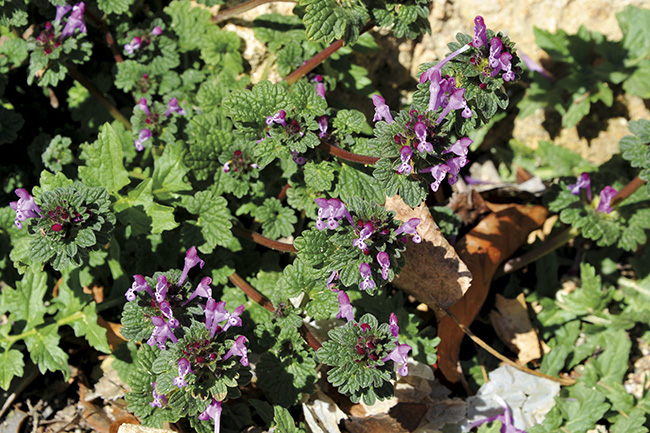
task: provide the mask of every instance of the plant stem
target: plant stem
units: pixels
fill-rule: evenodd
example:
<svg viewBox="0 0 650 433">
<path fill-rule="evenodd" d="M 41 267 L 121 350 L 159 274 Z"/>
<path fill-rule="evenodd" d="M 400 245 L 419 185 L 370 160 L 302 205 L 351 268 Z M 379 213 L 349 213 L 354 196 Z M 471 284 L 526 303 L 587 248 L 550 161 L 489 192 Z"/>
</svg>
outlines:
<svg viewBox="0 0 650 433">
<path fill-rule="evenodd" d="M 367 156 L 363 155 L 359 155 L 342 149 L 338 147 L 328 143 L 322 140 L 321 143 L 318 147 L 322 150 L 330 154 L 349 161 L 364 164 L 374 164 L 380 159 L 377 157 Z"/>
<path fill-rule="evenodd" d="M 272 303 L 269 299 L 259 292 L 249 284 L 240 276 L 235 272 L 229 276 L 230 282 L 242 290 L 245 294 L 264 308 L 272 313 L 276 311 Z M 320 342 L 309 330 L 303 323 L 300 329 L 300 333 L 311 348 L 317 350 L 322 346 Z"/>
<path fill-rule="evenodd" d="M 268 238 L 264 236 L 252 231 L 239 226 L 233 226 L 231 230 L 235 236 L 251 241 L 275 250 L 285 252 L 294 252 L 294 253 L 298 251 L 292 244 L 276 241 Z"/>
<path fill-rule="evenodd" d="M 104 20 L 97 17 L 90 11 L 87 9 L 83 12 L 87 16 L 104 32 L 107 44 L 108 44 L 113 54 L 116 63 L 122 63 L 123 61 L 120 51 L 113 37 Z"/>
<path fill-rule="evenodd" d="M 8 343 L 8 346 L 5 347 L 5 351 L 9 349 L 13 343 L 19 340 L 24 339 L 37 334 L 40 329 L 51 325 L 51 323 L 45 323 L 37 327 L 16 335 L 9 335 L 5 337 L 0 339 L 0 344 Z M 82 311 L 78 311 L 70 315 L 62 318 L 54 322 L 59 326 L 65 325 L 75 321 L 85 316 L 85 313 Z"/>
<path fill-rule="evenodd" d="M 638 176 L 631 181 L 612 198 L 611 206 L 615 206 L 623 201 L 633 193 L 646 182 Z"/>
<path fill-rule="evenodd" d="M 282 2 L 288 2 L 295 3 L 297 0 L 250 0 L 231 8 L 229 8 L 219 12 L 217 15 L 212 18 L 212 20 L 215 24 L 223 21 L 267 3 Z"/>
<path fill-rule="evenodd" d="M 570 386 L 576 383 L 576 380 L 568 378 L 560 378 L 548 375 L 528 368 L 520 365 L 501 354 L 475 335 L 472 331 L 459 321 L 453 313 L 447 307 L 441 307 L 456 323 L 469 338 L 489 353 L 505 363 L 519 370 L 536 376 L 545 378 L 559 383 L 564 386 Z"/>
<path fill-rule="evenodd" d="M 562 246 L 579 235 L 580 230 L 572 227 L 568 227 L 549 240 L 545 242 L 537 248 L 526 253 L 518 257 L 506 261 L 502 267 L 496 272 L 495 277 L 497 277 L 514 271 L 520 269 Z"/>
<path fill-rule="evenodd" d="M 92 96 L 106 108 L 114 119 L 119 121 L 125 125 L 129 129 L 133 129 L 129 121 L 97 88 L 70 63 L 66 61 L 65 65 L 71 77 L 77 81 L 89 91 Z"/>
<path fill-rule="evenodd" d="M 326 59 L 343 46 L 344 42 L 343 40 L 337 40 L 320 52 L 315 55 L 285 78 L 285 80 L 290 86 L 296 82 L 318 66 Z M 359 33 L 362 34 L 374 27 L 374 23 L 368 22 Z"/>
</svg>

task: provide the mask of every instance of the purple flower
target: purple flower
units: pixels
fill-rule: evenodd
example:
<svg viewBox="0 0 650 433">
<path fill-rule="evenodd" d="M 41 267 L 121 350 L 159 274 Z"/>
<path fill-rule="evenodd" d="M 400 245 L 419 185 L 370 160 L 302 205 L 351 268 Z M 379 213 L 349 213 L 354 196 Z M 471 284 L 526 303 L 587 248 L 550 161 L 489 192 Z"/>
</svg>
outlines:
<svg viewBox="0 0 650 433">
<path fill-rule="evenodd" d="M 476 16 L 474 22 L 475 22 L 474 31 L 474 36 L 470 45 L 476 48 L 480 48 L 488 45 L 487 39 L 487 35 L 486 31 L 487 29 L 484 20 L 481 16 Z"/>
<path fill-rule="evenodd" d="M 502 414 L 477 421 L 471 424 L 469 428 L 472 429 L 486 423 L 497 421 L 501 423 L 500 433 L 525 433 L 527 431 L 516 428 L 513 423 L 513 419 L 509 408 L 506 402 L 499 396 L 495 395 L 494 397 L 499 403 L 503 407 L 504 411 Z"/>
<path fill-rule="evenodd" d="M 61 38 L 64 38 L 70 36 L 74 33 L 74 30 L 78 28 L 81 33 L 86 33 L 87 29 L 83 20 L 83 16 L 85 8 L 84 2 L 80 2 L 73 7 L 70 15 L 62 31 Z"/>
<path fill-rule="evenodd" d="M 306 159 L 305 157 L 300 155 L 297 151 L 292 151 L 291 153 L 293 161 L 297 164 L 299 165 L 303 165 L 306 163 Z"/>
<path fill-rule="evenodd" d="M 472 117 L 472 112 L 469 108 L 465 99 L 464 98 L 464 94 L 467 89 L 461 88 L 453 91 L 450 96 L 448 102 L 446 106 L 438 118 L 437 117 L 436 123 L 440 124 L 451 110 L 463 109 L 462 116 L 466 118 Z"/>
<path fill-rule="evenodd" d="M 325 86 L 323 82 L 318 82 L 316 86 L 316 90 L 318 95 L 325 99 L 325 94 L 326 90 Z"/>
<path fill-rule="evenodd" d="M 165 117 L 167 117 L 173 112 L 177 113 L 180 115 L 185 115 L 185 111 L 180 107 L 176 98 L 172 97 L 168 104 L 167 110 L 164 114 Z"/>
<path fill-rule="evenodd" d="M 445 64 L 460 54 L 470 49 L 470 45 L 465 45 L 460 48 L 445 58 L 440 62 L 426 71 L 421 74 L 418 82 L 423 83 L 431 79 L 437 70 L 438 80 L 440 80 L 441 74 L 442 69 Z"/>
<path fill-rule="evenodd" d="M 155 290 L 155 296 L 156 302 L 160 303 L 165 300 L 168 288 L 169 287 L 167 279 L 165 275 L 159 275 L 157 278 L 157 282 Z"/>
<path fill-rule="evenodd" d="M 392 335 L 397 338 L 399 337 L 399 329 L 397 317 L 394 313 L 391 313 L 389 320 L 389 328 Z"/>
<path fill-rule="evenodd" d="M 223 166 L 223 171 L 224 173 L 228 173 L 230 170 L 230 165 L 231 161 L 227 161 Z"/>
<path fill-rule="evenodd" d="M 588 173 L 584 172 L 577 178 L 576 184 L 568 184 L 568 188 L 573 195 L 580 195 L 580 190 L 584 188 L 587 192 L 587 197 L 589 202 L 593 201 L 592 200 L 592 194 L 590 184 L 590 178 Z"/>
<path fill-rule="evenodd" d="M 363 290 L 372 289 L 375 287 L 375 283 L 372 279 L 372 274 L 371 267 L 366 263 L 362 263 L 359 267 L 359 271 L 363 280 L 360 284 L 360 289 Z"/>
<path fill-rule="evenodd" d="M 430 184 L 431 191 L 435 192 L 438 190 L 441 183 L 444 179 L 449 171 L 450 167 L 444 163 L 436 166 L 429 167 L 420 171 L 423 172 L 430 172 L 435 181 Z"/>
<path fill-rule="evenodd" d="M 132 39 L 130 43 L 124 45 L 124 49 L 126 53 L 130 55 L 134 53 L 135 51 L 141 47 L 141 38 L 140 38 L 136 36 Z"/>
<path fill-rule="evenodd" d="M 146 98 L 144 98 L 144 97 L 139 100 L 138 107 L 139 108 L 144 111 L 146 115 L 151 115 Z"/>
<path fill-rule="evenodd" d="M 56 6 L 56 16 L 54 21 L 56 22 L 61 21 L 64 16 L 72 9 L 71 5 L 66 4 L 62 6 Z"/>
<path fill-rule="evenodd" d="M 172 328 L 176 328 L 181 325 L 180 324 L 178 320 L 174 318 L 173 312 L 170 305 L 168 301 L 163 301 L 158 306 L 162 313 L 164 317 L 168 319 L 169 326 Z"/>
<path fill-rule="evenodd" d="M 318 122 L 320 132 L 319 135 L 320 138 L 324 138 L 327 136 L 328 124 L 328 120 L 326 115 L 319 117 Z"/>
<path fill-rule="evenodd" d="M 268 116 L 266 119 L 266 124 L 270 126 L 274 123 L 280 124 L 280 125 L 285 127 L 287 126 L 286 121 L 286 112 L 283 110 L 279 110 L 276 114 L 272 116 Z"/>
<path fill-rule="evenodd" d="M 191 268 L 192 268 L 198 264 L 201 270 L 206 263 L 201 259 L 198 256 L 196 247 L 193 246 L 187 250 L 185 259 L 184 260 L 184 267 L 181 276 L 178 281 L 177 285 L 182 285 L 186 278 Z"/>
<path fill-rule="evenodd" d="M 175 377 L 173 380 L 173 384 L 180 388 L 187 386 L 187 381 L 186 383 L 185 376 L 189 373 L 194 373 L 191 368 L 191 364 L 190 364 L 189 360 L 183 357 L 179 359 L 178 364 L 178 372 L 179 376 Z"/>
<path fill-rule="evenodd" d="M 395 232 L 396 237 L 397 236 L 403 233 L 408 234 L 413 234 L 413 241 L 416 243 L 420 243 L 422 239 L 416 230 L 418 225 L 420 222 L 420 218 L 412 218 L 406 222 L 401 225 Z"/>
<path fill-rule="evenodd" d="M 134 145 L 137 151 L 143 151 L 144 149 L 143 143 L 148 140 L 152 137 L 152 132 L 148 129 L 144 129 L 140 130 L 139 135 L 137 140 L 135 140 Z"/>
<path fill-rule="evenodd" d="M 224 332 L 228 330 L 230 326 L 234 326 L 241 327 L 242 325 L 242 320 L 240 316 L 244 309 L 244 305 L 240 305 L 240 306 L 236 308 L 234 312 L 231 314 L 228 313 L 227 321 L 223 328 Z"/>
<path fill-rule="evenodd" d="M 393 351 L 392 351 L 384 358 L 381 360 L 384 362 L 391 360 L 400 366 L 398 373 L 399 374 L 404 377 L 408 375 L 408 354 L 411 350 L 411 347 L 407 344 L 398 344 Z"/>
<path fill-rule="evenodd" d="M 217 302 L 212 298 L 209 298 L 204 308 L 205 320 L 206 329 L 210 330 L 210 338 L 213 338 L 216 333 L 218 328 L 221 329 L 218 324 L 229 317 L 229 312 L 225 308 L 225 301 Z"/>
<path fill-rule="evenodd" d="M 15 190 L 15 194 L 19 197 L 19 200 L 9 203 L 10 207 L 16 212 L 15 225 L 21 230 L 23 227 L 21 222 L 31 218 L 40 218 L 41 209 L 39 207 L 35 202 L 34 197 L 29 194 L 27 190 L 20 188 Z"/>
<path fill-rule="evenodd" d="M 499 37 L 493 37 L 490 43 L 489 66 L 493 68 L 491 75 L 491 77 L 495 77 L 499 72 L 504 71 L 503 77 L 504 81 L 513 81 L 515 77 L 511 64 L 512 54 L 505 52 L 501 53 L 503 45 Z"/>
<path fill-rule="evenodd" d="M 198 296 L 206 298 L 212 298 L 212 290 L 210 286 L 213 280 L 209 277 L 204 277 L 196 288 L 185 302 L 182 303 L 185 305 Z"/>
<path fill-rule="evenodd" d="M 386 104 L 384 98 L 376 94 L 372 96 L 372 100 L 375 107 L 375 114 L 372 120 L 375 122 L 383 119 L 389 124 L 393 123 L 393 119 L 390 113 L 390 108 Z"/>
<path fill-rule="evenodd" d="M 155 296 L 145 278 L 141 275 L 134 275 L 134 282 L 131 287 L 125 294 L 125 296 L 128 301 L 132 301 L 136 299 L 135 292 L 139 291 L 146 290 L 153 299 Z"/>
<path fill-rule="evenodd" d="M 416 137 L 419 141 L 419 143 L 417 146 L 418 151 L 421 153 L 433 152 L 433 146 L 426 141 L 427 135 L 427 127 L 423 122 L 419 121 L 414 125 L 414 130 Z"/>
<path fill-rule="evenodd" d="M 335 285 L 334 280 L 338 280 L 339 276 L 338 275 L 338 271 L 333 271 L 328 279 L 327 283 L 326 283 L 328 288 L 333 289 L 333 288 Z"/>
<path fill-rule="evenodd" d="M 199 420 L 204 421 L 211 419 L 213 419 L 215 424 L 214 429 L 214 433 L 220 433 L 220 421 L 222 410 L 221 402 L 213 398 L 211 404 L 198 416 Z"/>
<path fill-rule="evenodd" d="M 153 397 L 153 401 L 149 403 L 151 407 L 156 407 L 161 408 L 165 405 L 167 405 L 167 400 L 165 395 L 163 393 L 162 395 L 157 393 L 156 388 L 157 383 L 155 381 L 153 384 L 152 382 L 153 391 L 152 393 Z"/>
<path fill-rule="evenodd" d="M 245 345 L 247 342 L 246 336 L 238 336 L 233 346 L 229 350 L 223 357 L 222 360 L 226 360 L 233 355 L 240 356 L 240 361 L 242 366 L 246 367 L 249 363 L 247 355 L 247 349 Z"/>
<path fill-rule="evenodd" d="M 466 137 L 465 137 L 456 141 L 448 150 L 448 152 L 452 152 L 458 156 L 467 156 L 469 147 L 474 141 Z"/>
<path fill-rule="evenodd" d="M 412 167 L 410 162 L 412 155 L 412 150 L 410 146 L 403 146 L 400 151 L 400 156 L 402 163 L 398 168 L 397 171 L 399 174 L 403 174 L 407 175 L 412 172 Z"/>
<path fill-rule="evenodd" d="M 617 193 L 617 190 L 610 186 L 605 186 L 600 193 L 600 201 L 598 206 L 596 210 L 599 212 L 609 213 L 612 212 L 611 202 L 614 197 Z"/>
<path fill-rule="evenodd" d="M 349 297 L 345 292 L 341 290 L 338 293 L 339 311 L 336 316 L 337 319 L 345 318 L 348 322 L 354 320 L 354 311 L 351 305 Z"/>
<path fill-rule="evenodd" d="M 449 168 L 450 177 L 448 181 L 449 184 L 452 185 L 456 183 L 460 169 L 468 163 L 468 159 L 464 156 L 458 156 L 447 161 L 446 164 Z"/>
<path fill-rule="evenodd" d="M 152 35 L 156 36 L 162 34 L 162 30 L 160 26 L 156 26 L 152 29 L 151 34 Z"/>
<path fill-rule="evenodd" d="M 359 234 L 359 238 L 353 241 L 353 245 L 364 251 L 368 249 L 367 243 L 366 245 L 365 240 L 369 239 L 373 234 L 375 229 L 373 223 L 367 222 L 369 223 L 364 224 Z"/>
<path fill-rule="evenodd" d="M 328 200 L 324 198 L 318 198 L 314 200 L 319 207 L 316 225 L 316 229 L 321 230 L 327 228 L 331 230 L 338 228 L 341 219 L 344 217 L 352 224 L 353 224 L 352 218 L 345 206 L 340 200 L 333 198 Z M 327 219 L 327 224 L 322 220 Z"/>
<path fill-rule="evenodd" d="M 377 255 L 377 260 L 380 265 L 382 269 L 381 273 L 382 277 L 384 280 L 388 280 L 388 273 L 390 266 L 390 259 L 388 253 L 384 252 L 379 252 Z"/>
<path fill-rule="evenodd" d="M 157 345 L 159 349 L 164 350 L 167 339 L 169 339 L 175 344 L 178 340 L 173 332 L 173 328 L 170 323 L 165 321 L 163 317 L 157 316 L 152 316 L 151 320 L 154 325 L 154 329 L 151 336 L 147 342 L 148 345 L 152 346 Z"/>
</svg>

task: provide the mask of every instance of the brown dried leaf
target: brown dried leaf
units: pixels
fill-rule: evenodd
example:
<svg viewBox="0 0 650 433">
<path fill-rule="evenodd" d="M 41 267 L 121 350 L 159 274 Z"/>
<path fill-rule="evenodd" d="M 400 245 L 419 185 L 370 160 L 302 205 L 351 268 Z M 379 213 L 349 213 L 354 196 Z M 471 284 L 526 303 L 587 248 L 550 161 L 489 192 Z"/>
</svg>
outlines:
<svg viewBox="0 0 650 433">
<path fill-rule="evenodd" d="M 454 193 L 450 199 L 449 206 L 461 219 L 464 225 L 474 225 L 481 217 L 490 212 L 490 210 L 476 188 L 469 191 L 460 193 Z"/>
<path fill-rule="evenodd" d="M 459 300 L 469 288 L 472 276 L 466 265 L 461 261 L 453 248 L 449 244 L 432 218 L 430 212 L 424 203 L 414 209 L 405 204 L 399 196 L 387 197 L 385 205 L 386 209 L 396 212 L 396 218 L 404 222 L 412 218 L 419 218 L 420 222 L 417 229 L 423 240 L 419 245 L 409 241 L 405 252 L 406 264 L 392 284 L 409 294 L 415 296 L 419 301 L 424 303 L 434 310 L 438 310 L 438 305 L 448 306 Z"/>
<path fill-rule="evenodd" d="M 526 240 L 529 233 L 543 223 L 548 213 L 547 209 L 541 206 L 514 205 L 489 215 L 456 244 L 456 249 L 460 258 L 467 266 L 474 277 L 470 288 L 461 299 L 448 309 L 467 327 L 472 323 L 482 306 L 488 294 L 492 278 L 499 265 L 513 254 Z M 461 376 L 458 360 L 460 346 L 464 333 L 450 317 L 438 315 L 438 335 L 441 339 L 438 349 L 439 367 L 446 378 L 452 382 L 457 382 Z"/>
<path fill-rule="evenodd" d="M 495 310 L 490 311 L 490 320 L 499 338 L 514 352 L 518 354 L 518 359 L 520 363 L 525 364 L 529 362 L 540 358 L 543 354 L 543 342 L 540 341 L 536 331 L 531 324 L 527 308 L 524 294 L 520 293 L 515 299 L 509 299 L 497 294 L 496 297 Z"/>
<path fill-rule="evenodd" d="M 97 323 L 101 326 L 106 329 L 107 333 L 106 335 L 109 346 L 113 352 L 118 345 L 127 341 L 121 334 L 122 325 L 118 323 L 111 322 L 105 321 L 101 316 L 97 316 Z"/>
<path fill-rule="evenodd" d="M 362 418 L 351 418 L 343 421 L 344 428 L 351 433 L 407 433 L 415 431 L 429 409 L 425 403 L 399 403 L 391 409 L 388 414 L 374 416 Z"/>
</svg>

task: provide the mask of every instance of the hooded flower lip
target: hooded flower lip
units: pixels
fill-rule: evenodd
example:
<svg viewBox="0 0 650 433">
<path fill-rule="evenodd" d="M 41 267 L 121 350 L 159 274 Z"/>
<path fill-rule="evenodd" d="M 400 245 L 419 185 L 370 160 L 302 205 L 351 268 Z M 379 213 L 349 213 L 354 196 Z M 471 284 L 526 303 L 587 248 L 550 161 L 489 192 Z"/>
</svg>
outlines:
<svg viewBox="0 0 650 433">
<path fill-rule="evenodd" d="M 480 48 L 488 45 L 487 38 L 487 29 L 482 16 L 476 16 L 474 22 L 475 22 L 474 31 L 474 36 L 470 45 L 476 48 Z"/>
<path fill-rule="evenodd" d="M 85 8 L 84 2 L 81 2 L 72 7 L 72 11 L 62 31 L 61 38 L 65 38 L 72 35 L 75 29 L 79 29 L 80 33 L 86 33 L 87 29 L 83 19 Z M 57 11 L 57 17 L 59 16 L 58 9 Z"/>
<path fill-rule="evenodd" d="M 134 145 L 137 151 L 143 151 L 144 149 L 143 143 L 148 140 L 152 137 L 152 131 L 148 129 L 144 128 L 145 129 L 140 130 L 139 134 L 138 139 L 134 141 Z"/>
<path fill-rule="evenodd" d="M 195 246 L 193 246 L 187 250 L 185 259 L 184 260 L 184 267 L 181 276 L 178 281 L 177 285 L 182 285 L 186 279 L 188 274 L 191 269 L 198 264 L 201 270 L 205 264 L 203 260 L 198 257 L 197 250 Z"/>
<path fill-rule="evenodd" d="M 372 273 L 370 265 L 366 263 L 362 263 L 359 267 L 359 271 L 361 276 L 363 280 L 360 284 L 360 289 L 362 290 L 373 289 L 376 285 L 372 278 Z"/>
<path fill-rule="evenodd" d="M 608 214 L 612 212 L 611 202 L 618 192 L 617 190 L 610 186 L 605 186 L 600 193 L 600 201 L 596 210 L 599 212 Z"/>
<path fill-rule="evenodd" d="M 164 301 L 166 297 L 169 285 L 167 279 L 165 275 L 159 275 L 157 278 L 157 284 L 155 290 L 155 296 L 156 302 L 160 303 Z"/>
<path fill-rule="evenodd" d="M 422 239 L 417 231 L 417 227 L 420 222 L 420 218 L 412 218 L 406 222 L 401 225 L 395 232 L 396 237 L 397 236 L 403 233 L 413 235 L 413 241 L 416 243 L 420 243 Z"/>
<path fill-rule="evenodd" d="M 163 394 L 159 394 L 156 390 L 157 383 L 155 381 L 153 384 L 152 382 L 153 392 L 152 390 L 153 401 L 149 403 L 151 407 L 156 407 L 161 408 L 166 405 L 167 405 L 167 399 L 165 395 Z"/>
<path fill-rule="evenodd" d="M 172 97 L 168 104 L 167 109 L 164 114 L 165 117 L 167 117 L 173 112 L 174 112 L 180 115 L 185 115 L 185 111 L 180 107 L 176 98 L 177 97 Z"/>
<path fill-rule="evenodd" d="M 139 275 L 134 275 L 134 282 L 129 290 L 128 289 L 125 295 L 128 301 L 133 301 L 137 298 L 135 292 L 145 290 L 152 298 L 156 298 L 151 288 L 144 277 L 145 276 Z"/>
<path fill-rule="evenodd" d="M 568 188 L 573 195 L 580 195 L 580 190 L 585 189 L 587 193 L 587 198 L 590 203 L 592 200 L 592 195 L 591 191 L 590 178 L 588 173 L 584 172 L 577 178 L 576 184 L 569 184 Z"/>
<path fill-rule="evenodd" d="M 269 127 L 270 126 L 274 123 L 280 124 L 280 125 L 285 127 L 287 126 L 286 119 L 286 111 L 281 109 L 275 114 L 266 118 L 266 123 Z"/>
<path fill-rule="evenodd" d="M 212 398 L 212 403 L 207 407 L 205 411 L 198 415 L 199 420 L 206 421 L 212 419 L 214 420 L 214 433 L 220 433 L 220 421 L 222 410 L 222 406 L 220 401 L 218 401 L 214 398 Z"/>
<path fill-rule="evenodd" d="M 388 253 L 384 252 L 379 252 L 377 255 L 377 260 L 380 265 L 382 269 L 381 273 L 382 277 L 384 280 L 388 280 L 388 273 L 390 266 L 390 259 Z"/>
<path fill-rule="evenodd" d="M 316 228 L 319 230 L 323 230 L 327 228 L 331 230 L 338 228 L 341 219 L 344 217 L 352 224 L 353 224 L 352 218 L 345 206 L 340 200 L 333 198 L 328 200 L 324 198 L 317 198 L 314 202 L 319 206 L 318 215 L 316 223 Z M 322 220 L 327 219 L 327 224 Z"/>
<path fill-rule="evenodd" d="M 205 298 L 212 298 L 212 290 L 210 286 L 213 280 L 209 277 L 204 277 L 194 291 L 190 296 L 182 305 L 185 305 L 198 296 Z"/>
<path fill-rule="evenodd" d="M 240 362 L 245 368 L 249 363 L 247 355 L 247 349 L 245 345 L 247 342 L 246 336 L 238 336 L 233 345 L 229 350 L 223 357 L 222 360 L 226 360 L 233 355 L 240 356 Z"/>
<path fill-rule="evenodd" d="M 368 250 L 368 245 L 364 242 L 374 234 L 375 226 L 370 222 L 363 224 L 363 227 L 359 233 L 359 238 L 353 241 L 353 245 L 364 251 Z"/>
<path fill-rule="evenodd" d="M 403 146 L 400 151 L 400 158 L 402 162 L 400 166 L 397 169 L 397 173 L 402 174 L 408 175 L 412 172 L 413 168 L 410 163 L 412 155 L 412 150 L 410 146 Z"/>
<path fill-rule="evenodd" d="M 345 318 L 349 322 L 354 320 L 354 311 L 350 301 L 349 297 L 344 291 L 340 290 L 337 295 L 339 304 L 339 311 L 336 316 L 337 319 Z"/>
<path fill-rule="evenodd" d="M 391 360 L 400 366 L 398 373 L 399 374 L 404 377 L 408 375 L 408 354 L 411 350 L 411 347 L 407 344 L 398 344 L 386 357 L 381 360 L 384 362 Z"/>
<path fill-rule="evenodd" d="M 29 194 L 27 190 L 20 188 L 15 190 L 15 194 L 19 197 L 19 200 L 10 203 L 10 207 L 16 212 L 15 223 L 16 227 L 22 230 L 22 222 L 30 218 L 41 218 L 41 209 L 35 202 L 34 197 Z"/>
<path fill-rule="evenodd" d="M 179 388 L 183 388 L 183 387 L 187 386 L 187 381 L 186 383 L 185 376 L 189 373 L 194 373 L 191 368 L 190 362 L 187 358 L 181 357 L 178 362 L 178 372 L 179 376 L 177 376 L 173 379 L 173 383 Z"/>
<path fill-rule="evenodd" d="M 151 320 L 154 325 L 154 329 L 151 336 L 147 342 L 148 345 L 153 346 L 155 345 L 159 347 L 159 349 L 164 350 L 167 339 L 169 339 L 175 344 L 178 340 L 173 332 L 172 321 L 166 322 L 163 317 L 157 316 L 152 316 Z"/>
<path fill-rule="evenodd" d="M 373 118 L 374 122 L 381 120 L 385 121 L 390 125 L 393 121 L 392 115 L 390 113 L 390 109 L 386 103 L 384 98 L 379 95 L 372 95 L 372 100 L 375 107 L 375 114 Z"/>
</svg>

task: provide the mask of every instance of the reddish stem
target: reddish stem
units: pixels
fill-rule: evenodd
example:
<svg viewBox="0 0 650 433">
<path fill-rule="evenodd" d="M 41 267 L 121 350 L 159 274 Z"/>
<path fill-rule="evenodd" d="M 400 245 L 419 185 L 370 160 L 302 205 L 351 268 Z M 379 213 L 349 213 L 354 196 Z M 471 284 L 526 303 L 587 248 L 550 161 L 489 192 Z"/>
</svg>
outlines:
<svg viewBox="0 0 650 433">
<path fill-rule="evenodd" d="M 612 198 L 611 206 L 614 206 L 620 203 L 627 198 L 646 182 L 638 176 L 631 181 Z"/>
<path fill-rule="evenodd" d="M 343 46 L 344 42 L 343 40 L 337 40 L 320 52 L 315 55 L 310 59 L 285 78 L 285 81 L 291 85 L 296 82 L 318 66 L 326 59 Z M 374 23 L 368 22 L 359 33 L 362 34 L 374 27 Z"/>
<path fill-rule="evenodd" d="M 364 164 L 374 164 L 380 159 L 377 157 L 367 156 L 363 155 L 359 155 L 342 149 L 338 147 L 323 141 L 321 141 L 319 148 L 324 151 L 330 154 L 349 161 Z"/>
<path fill-rule="evenodd" d="M 103 20 L 94 15 L 92 12 L 87 9 L 83 12 L 104 32 L 107 44 L 108 44 L 113 54 L 116 63 L 120 63 L 124 61 L 120 53 L 120 51 L 110 31 Z"/>
<path fill-rule="evenodd" d="M 288 189 L 292 187 L 287 183 L 283 188 L 278 195 L 278 200 L 283 201 L 286 197 Z"/>
<path fill-rule="evenodd" d="M 245 239 L 278 251 L 287 252 L 294 252 L 294 253 L 298 251 L 292 244 L 276 241 L 254 232 L 238 226 L 233 226 L 231 230 L 235 236 Z"/>
<path fill-rule="evenodd" d="M 247 296 L 267 310 L 275 314 L 275 308 L 270 300 L 254 288 L 235 272 L 229 276 L 230 282 L 242 290 Z M 311 333 L 307 327 L 303 324 L 300 329 L 300 333 L 311 348 L 317 350 L 322 347 L 320 341 Z"/>
</svg>

